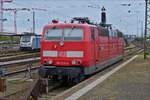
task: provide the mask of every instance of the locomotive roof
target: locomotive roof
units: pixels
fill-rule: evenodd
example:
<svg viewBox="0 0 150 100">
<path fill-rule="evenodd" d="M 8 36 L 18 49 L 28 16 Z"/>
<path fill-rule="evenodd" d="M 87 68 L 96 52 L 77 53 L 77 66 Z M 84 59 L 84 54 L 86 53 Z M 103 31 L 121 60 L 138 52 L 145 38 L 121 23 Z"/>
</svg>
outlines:
<svg viewBox="0 0 150 100">
<path fill-rule="evenodd" d="M 58 26 L 71 26 L 84 27 L 96 27 L 96 25 L 87 24 L 77 23 L 59 23 L 55 24 L 49 24 L 44 27 Z"/>
<path fill-rule="evenodd" d="M 42 35 L 30 32 L 24 32 L 20 35 L 23 36 L 40 36 Z"/>
</svg>

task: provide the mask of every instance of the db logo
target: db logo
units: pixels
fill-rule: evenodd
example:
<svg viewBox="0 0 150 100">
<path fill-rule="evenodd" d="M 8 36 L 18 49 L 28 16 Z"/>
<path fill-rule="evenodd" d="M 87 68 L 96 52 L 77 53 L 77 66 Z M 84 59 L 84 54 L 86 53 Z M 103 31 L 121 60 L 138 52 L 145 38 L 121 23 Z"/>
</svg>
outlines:
<svg viewBox="0 0 150 100">
<path fill-rule="evenodd" d="M 66 57 L 66 53 L 63 51 L 61 51 L 58 53 L 59 57 Z"/>
</svg>

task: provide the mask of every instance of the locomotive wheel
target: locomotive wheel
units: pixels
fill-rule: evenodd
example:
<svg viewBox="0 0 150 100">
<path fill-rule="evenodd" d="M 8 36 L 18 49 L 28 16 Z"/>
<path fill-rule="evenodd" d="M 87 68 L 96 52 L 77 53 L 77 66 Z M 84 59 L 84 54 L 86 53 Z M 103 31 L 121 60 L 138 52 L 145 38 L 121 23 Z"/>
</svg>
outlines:
<svg viewBox="0 0 150 100">
<path fill-rule="evenodd" d="M 73 84 L 77 84 L 84 80 L 85 76 L 80 74 L 78 77 L 73 78 Z"/>
<path fill-rule="evenodd" d="M 57 75 L 53 75 L 52 78 L 53 81 L 58 81 L 59 80 Z"/>
</svg>

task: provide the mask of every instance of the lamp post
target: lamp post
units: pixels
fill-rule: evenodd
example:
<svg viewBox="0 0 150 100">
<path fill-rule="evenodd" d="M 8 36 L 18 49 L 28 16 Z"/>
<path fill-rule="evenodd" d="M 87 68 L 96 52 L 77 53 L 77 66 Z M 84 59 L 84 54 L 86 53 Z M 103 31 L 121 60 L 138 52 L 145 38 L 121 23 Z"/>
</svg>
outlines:
<svg viewBox="0 0 150 100">
<path fill-rule="evenodd" d="M 148 58 L 147 57 L 146 51 L 147 47 L 146 45 L 147 35 L 147 14 L 148 8 L 147 10 L 148 6 L 148 0 L 145 0 L 145 25 L 144 38 L 144 59 Z"/>
<path fill-rule="evenodd" d="M 10 3 L 14 0 L 0 0 L 0 32 L 3 32 L 3 21 L 5 21 L 5 19 L 3 19 L 3 9 L 4 3 Z"/>
<path fill-rule="evenodd" d="M 143 28 L 143 22 L 144 21 L 140 20 L 141 26 L 141 32 L 142 44 L 143 42 L 144 35 Z"/>
<path fill-rule="evenodd" d="M 48 11 L 45 9 L 35 8 L 31 8 L 32 12 L 32 19 L 33 23 L 32 28 L 32 32 L 35 33 L 36 20 L 35 19 L 35 11 Z"/>
</svg>

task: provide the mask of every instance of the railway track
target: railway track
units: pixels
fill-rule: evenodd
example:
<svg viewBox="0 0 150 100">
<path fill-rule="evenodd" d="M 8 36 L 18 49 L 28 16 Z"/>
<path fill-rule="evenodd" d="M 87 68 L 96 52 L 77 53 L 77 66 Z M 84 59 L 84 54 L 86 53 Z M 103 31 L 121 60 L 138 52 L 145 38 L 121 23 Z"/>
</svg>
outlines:
<svg viewBox="0 0 150 100">
<path fill-rule="evenodd" d="M 129 46 L 131 47 L 126 47 L 124 48 L 125 52 L 127 50 L 133 49 L 138 47 L 135 46 Z"/>
<path fill-rule="evenodd" d="M 40 51 L 25 51 L 15 50 L 13 51 L 6 51 L 8 52 L 4 51 L 0 51 L 0 57 L 4 57 L 13 56 L 19 55 L 33 53 L 38 52 Z"/>
<path fill-rule="evenodd" d="M 26 70 L 30 68 L 30 70 L 34 70 L 39 68 L 40 66 L 39 62 L 40 58 L 41 57 L 36 57 L 34 58 L 30 58 L 18 60 L 9 61 L 5 62 L 0 62 L 0 68 L 1 76 L 10 76 L 14 75 L 12 76 L 19 74 L 19 73 L 23 73 L 29 70 Z"/>
<path fill-rule="evenodd" d="M 15 71 L 9 72 L 10 73 L 5 73 L 3 77 L 9 77 L 17 75 L 21 73 L 24 73 L 29 71 L 29 70 L 25 68 L 26 69 L 23 69 Z M 31 71 L 33 71 L 38 69 L 42 66 L 37 66 L 30 68 Z"/>
<path fill-rule="evenodd" d="M 25 59 L 29 58 L 38 57 L 40 56 L 40 53 L 38 52 L 35 52 L 31 53 L 25 53 L 17 55 L 4 57 L 0 57 L 0 62 L 3 62 L 15 60 Z"/>
<path fill-rule="evenodd" d="M 23 64 L 33 62 L 41 60 L 40 59 L 40 57 L 36 57 L 34 58 L 30 58 L 18 60 L 9 61 L 5 62 L 0 62 L 0 66 L 2 67 L 6 67 L 5 68 L 9 65 L 13 66 L 14 65 L 19 64 Z"/>
<path fill-rule="evenodd" d="M 133 49 L 130 48 L 129 50 L 127 49 L 124 54 L 125 59 L 128 59 L 132 56 L 142 52 L 144 50 L 141 48 L 131 48 Z"/>
</svg>

